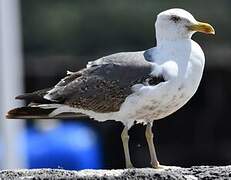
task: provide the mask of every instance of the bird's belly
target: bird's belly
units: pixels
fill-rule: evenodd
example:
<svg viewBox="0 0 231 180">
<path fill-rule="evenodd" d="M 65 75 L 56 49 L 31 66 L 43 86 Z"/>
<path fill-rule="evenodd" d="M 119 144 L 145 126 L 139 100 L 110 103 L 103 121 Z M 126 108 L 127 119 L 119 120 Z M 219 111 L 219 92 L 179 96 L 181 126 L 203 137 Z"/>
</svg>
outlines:
<svg viewBox="0 0 231 180">
<path fill-rule="evenodd" d="M 177 92 L 162 98 L 151 98 L 150 101 L 148 101 L 139 108 L 137 110 L 134 114 L 134 118 L 135 118 L 137 122 L 147 122 L 161 119 L 173 113 L 183 106 L 189 99 L 189 97 L 185 94 L 182 92 Z"/>
<path fill-rule="evenodd" d="M 136 93 L 132 95 L 127 99 L 123 105 L 121 110 L 121 114 L 124 114 L 124 119 L 128 119 L 127 120 L 128 125 L 131 121 L 135 121 L 139 123 L 146 123 L 155 120 L 161 119 L 173 113 L 183 106 L 192 96 L 194 93 L 190 91 L 188 91 L 188 88 L 183 86 L 180 83 L 174 86 L 171 85 L 173 84 L 167 84 L 163 84 L 157 87 L 149 87 L 145 88 L 136 94 Z"/>
</svg>

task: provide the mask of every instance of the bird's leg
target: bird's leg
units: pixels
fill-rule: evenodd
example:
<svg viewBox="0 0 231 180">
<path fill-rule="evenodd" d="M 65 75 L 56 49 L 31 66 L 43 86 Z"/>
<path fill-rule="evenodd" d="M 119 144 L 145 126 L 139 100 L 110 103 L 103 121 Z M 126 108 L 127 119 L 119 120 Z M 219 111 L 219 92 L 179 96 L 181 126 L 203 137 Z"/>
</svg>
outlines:
<svg viewBox="0 0 231 180">
<path fill-rule="evenodd" d="M 126 168 L 133 168 L 133 166 L 130 159 L 129 146 L 129 141 L 128 128 L 125 126 L 121 134 L 121 137 L 123 145 L 125 157 Z"/>
<path fill-rule="evenodd" d="M 151 160 L 151 164 L 153 168 L 159 168 L 159 163 L 157 159 L 156 153 L 153 141 L 152 125 L 152 123 L 148 123 L 146 129 L 145 134 L 147 141 L 149 149 Z"/>
</svg>

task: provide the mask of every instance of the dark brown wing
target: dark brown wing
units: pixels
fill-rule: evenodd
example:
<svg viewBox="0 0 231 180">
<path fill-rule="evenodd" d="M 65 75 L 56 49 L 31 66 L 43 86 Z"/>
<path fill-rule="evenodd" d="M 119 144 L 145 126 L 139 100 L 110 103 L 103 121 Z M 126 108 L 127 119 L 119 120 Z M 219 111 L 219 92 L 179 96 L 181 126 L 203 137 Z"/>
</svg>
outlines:
<svg viewBox="0 0 231 180">
<path fill-rule="evenodd" d="M 120 53 L 105 57 L 91 63 L 90 67 L 84 69 L 80 72 L 78 77 L 72 79 L 72 81 L 68 81 L 73 77 L 68 77 L 64 79 L 55 86 L 45 97 L 52 101 L 63 102 L 68 105 L 78 108 L 87 110 L 91 110 L 97 112 L 114 112 L 119 110 L 121 104 L 125 101 L 126 97 L 132 93 L 131 87 L 136 84 L 145 82 L 151 80 L 153 85 L 157 84 L 163 80 L 163 78 L 151 77 L 150 74 L 152 70 L 151 64 L 145 60 L 143 52 L 132 52 L 130 53 Z"/>
</svg>

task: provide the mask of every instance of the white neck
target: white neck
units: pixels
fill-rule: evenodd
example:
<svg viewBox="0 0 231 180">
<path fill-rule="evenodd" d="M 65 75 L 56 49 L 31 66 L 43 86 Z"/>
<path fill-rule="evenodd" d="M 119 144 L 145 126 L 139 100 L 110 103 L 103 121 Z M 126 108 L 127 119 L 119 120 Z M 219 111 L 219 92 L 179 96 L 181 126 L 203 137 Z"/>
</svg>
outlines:
<svg viewBox="0 0 231 180">
<path fill-rule="evenodd" d="M 170 40 L 166 40 L 160 39 L 159 40 L 157 43 L 157 51 L 160 52 L 161 52 L 159 57 L 157 57 L 159 61 L 160 64 L 173 61 L 177 64 L 178 71 L 178 75 L 183 74 L 185 74 L 188 62 L 190 61 L 190 58 L 192 50 L 192 40 L 190 39 L 179 39 L 174 41 Z M 164 53 L 164 58 L 163 56 Z"/>
<path fill-rule="evenodd" d="M 190 39 L 184 39 L 170 40 L 162 39 L 158 39 L 157 42 L 157 48 L 163 50 L 161 51 L 166 51 L 167 54 L 177 56 L 179 55 L 180 56 L 188 54 L 190 54 L 191 50 L 192 46 L 191 48 L 192 40 Z"/>
</svg>

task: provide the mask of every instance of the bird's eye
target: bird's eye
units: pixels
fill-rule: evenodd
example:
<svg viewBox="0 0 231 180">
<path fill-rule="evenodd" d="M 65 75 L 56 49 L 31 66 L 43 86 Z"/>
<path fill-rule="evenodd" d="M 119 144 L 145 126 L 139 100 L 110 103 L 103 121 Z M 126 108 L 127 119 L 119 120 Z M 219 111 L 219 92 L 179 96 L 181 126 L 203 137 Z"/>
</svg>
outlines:
<svg viewBox="0 0 231 180">
<path fill-rule="evenodd" d="M 175 22 L 176 23 L 180 21 L 182 19 L 178 16 L 173 15 L 173 16 L 170 17 L 170 20 Z"/>
</svg>

